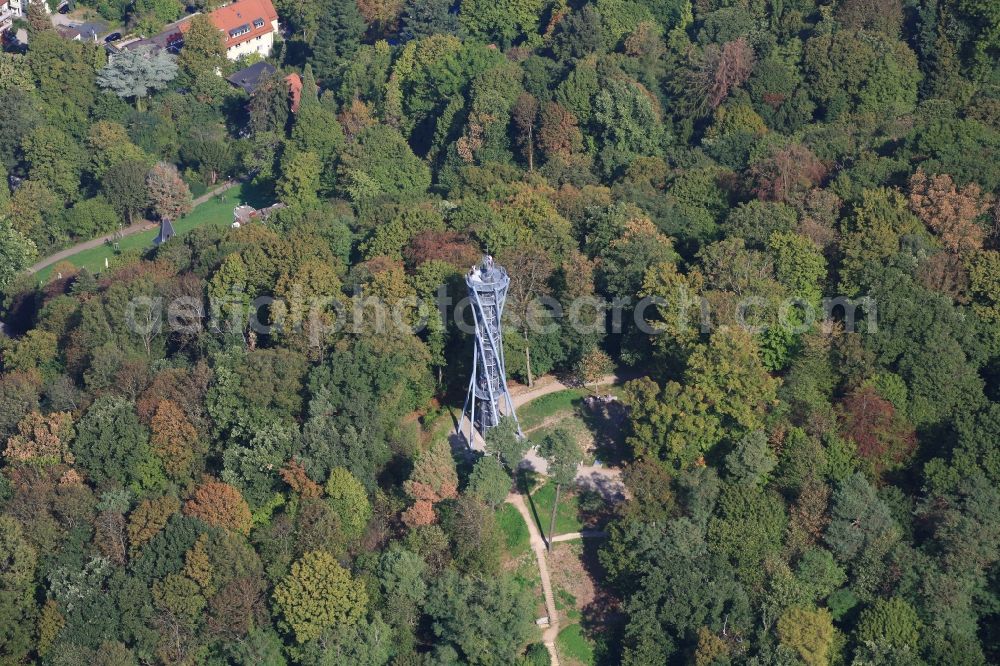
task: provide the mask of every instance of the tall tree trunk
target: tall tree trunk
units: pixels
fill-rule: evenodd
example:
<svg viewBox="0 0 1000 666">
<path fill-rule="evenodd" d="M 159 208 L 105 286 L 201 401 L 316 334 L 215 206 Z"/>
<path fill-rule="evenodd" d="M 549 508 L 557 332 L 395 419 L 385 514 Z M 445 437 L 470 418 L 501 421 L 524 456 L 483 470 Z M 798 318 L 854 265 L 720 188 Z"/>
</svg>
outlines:
<svg viewBox="0 0 1000 666">
<path fill-rule="evenodd" d="M 533 128 L 529 126 L 527 139 L 528 145 L 528 158 L 529 172 L 533 171 L 533 158 L 534 154 L 533 137 Z"/>
<path fill-rule="evenodd" d="M 550 523 L 546 541 L 547 550 L 551 551 L 554 534 L 555 523 L 558 506 L 558 504 L 560 497 L 561 484 L 556 483 L 555 499 L 550 518 Z"/>
<path fill-rule="evenodd" d="M 523 329 L 523 336 L 525 343 L 526 371 L 529 388 L 533 387 L 533 377 L 531 369 L 530 348 L 527 329 Z"/>
</svg>

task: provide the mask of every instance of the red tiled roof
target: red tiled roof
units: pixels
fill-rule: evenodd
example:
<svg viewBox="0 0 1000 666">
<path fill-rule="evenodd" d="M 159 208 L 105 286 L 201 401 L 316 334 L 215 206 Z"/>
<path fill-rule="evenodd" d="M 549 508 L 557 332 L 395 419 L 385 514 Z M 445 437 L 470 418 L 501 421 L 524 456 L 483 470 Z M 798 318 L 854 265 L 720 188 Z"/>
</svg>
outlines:
<svg viewBox="0 0 1000 666">
<path fill-rule="evenodd" d="M 227 49 L 273 31 L 272 21 L 276 21 L 278 17 L 271 0 L 238 0 L 237 2 L 218 8 L 209 15 L 209 19 L 218 29 L 224 33 L 225 45 Z M 191 25 L 187 22 L 179 26 L 182 33 L 188 30 Z M 243 34 L 233 35 L 234 31 L 239 31 Z M 255 20 L 260 26 L 254 25 Z"/>
<path fill-rule="evenodd" d="M 227 49 L 273 31 L 272 21 L 276 21 L 278 17 L 271 0 L 239 0 L 231 4 L 217 9 L 210 14 L 210 19 L 225 35 L 225 45 Z M 249 28 L 246 32 L 233 37 L 232 32 Z M 255 21 L 262 25 L 254 26 Z"/>
</svg>

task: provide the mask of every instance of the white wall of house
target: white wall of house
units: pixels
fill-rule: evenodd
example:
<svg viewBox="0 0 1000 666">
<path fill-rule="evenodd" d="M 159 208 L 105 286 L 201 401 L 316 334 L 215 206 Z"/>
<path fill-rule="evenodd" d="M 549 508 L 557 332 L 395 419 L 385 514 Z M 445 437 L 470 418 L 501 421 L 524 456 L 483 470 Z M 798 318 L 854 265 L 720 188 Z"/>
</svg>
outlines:
<svg viewBox="0 0 1000 666">
<path fill-rule="evenodd" d="M 47 14 L 51 14 L 51 10 L 45 0 L 9 0 L 10 9 L 14 16 L 21 17 L 26 16 L 29 2 L 35 2 L 41 5 Z"/>
<path fill-rule="evenodd" d="M 0 0 L 0 33 L 5 32 L 11 28 L 14 15 L 12 10 L 7 0 Z"/>
<path fill-rule="evenodd" d="M 274 32 L 270 32 L 256 37 L 247 41 L 228 48 L 227 53 L 227 58 L 234 61 L 244 56 L 256 53 L 264 57 L 268 57 L 272 50 L 274 42 Z"/>
</svg>

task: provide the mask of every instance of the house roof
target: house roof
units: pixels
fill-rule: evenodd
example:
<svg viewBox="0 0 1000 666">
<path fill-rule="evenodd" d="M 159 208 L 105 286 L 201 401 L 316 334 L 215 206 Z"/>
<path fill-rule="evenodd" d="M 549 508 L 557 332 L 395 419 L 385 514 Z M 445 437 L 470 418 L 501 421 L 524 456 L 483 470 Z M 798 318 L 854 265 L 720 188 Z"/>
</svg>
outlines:
<svg viewBox="0 0 1000 666">
<path fill-rule="evenodd" d="M 276 72 L 276 68 L 272 65 L 264 61 L 260 61 L 244 69 L 238 71 L 227 77 L 227 81 L 236 86 L 241 88 L 249 94 L 253 94 L 260 85 L 262 83 Z"/>
<path fill-rule="evenodd" d="M 272 22 L 277 21 L 278 17 L 271 0 L 238 0 L 237 2 L 218 8 L 209 15 L 211 22 L 224 33 L 225 45 L 227 49 L 273 31 Z"/>
</svg>

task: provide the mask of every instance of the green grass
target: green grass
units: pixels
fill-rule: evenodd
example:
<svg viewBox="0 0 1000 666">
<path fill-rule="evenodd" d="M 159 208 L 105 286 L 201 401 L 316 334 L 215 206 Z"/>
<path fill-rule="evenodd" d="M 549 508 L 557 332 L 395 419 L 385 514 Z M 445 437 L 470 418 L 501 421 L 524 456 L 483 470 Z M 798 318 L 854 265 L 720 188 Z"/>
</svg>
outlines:
<svg viewBox="0 0 1000 666">
<path fill-rule="evenodd" d="M 522 429 L 530 429 L 542 423 L 548 418 L 560 412 L 574 412 L 582 399 L 589 391 L 582 389 L 569 389 L 541 396 L 519 409 L 517 413 Z"/>
<path fill-rule="evenodd" d="M 176 235 L 182 235 L 197 227 L 208 225 L 215 226 L 229 226 L 232 222 L 232 210 L 240 202 L 248 202 L 254 205 L 261 205 L 256 188 L 249 184 L 242 183 L 222 194 L 224 201 L 217 197 L 213 197 L 195 208 L 190 214 L 173 223 Z M 80 252 L 64 260 L 79 268 L 85 268 L 94 273 L 104 270 L 105 259 L 110 259 L 115 256 L 114 248 L 106 244 L 98 247 Z M 159 232 L 159 227 L 124 238 L 119 241 L 119 251 L 151 248 Z M 48 281 L 54 267 L 54 264 L 36 273 L 36 279 L 42 282 Z"/>
<path fill-rule="evenodd" d="M 580 531 L 583 527 L 579 517 L 578 499 L 575 493 L 567 492 L 567 488 L 563 488 L 560 493 L 559 505 L 556 513 L 555 530 L 555 535 Z M 552 508 L 555 498 L 555 484 L 547 483 L 535 491 L 530 498 L 536 512 L 540 531 L 547 537 Z"/>
<path fill-rule="evenodd" d="M 509 504 L 503 504 L 498 510 L 496 516 L 498 526 L 505 539 L 505 545 L 510 558 L 516 558 L 530 550 L 530 539 L 527 527 L 520 514 L 515 507 Z"/>
<path fill-rule="evenodd" d="M 580 624 L 573 624 L 560 631 L 557 637 L 556 645 L 559 652 L 567 661 L 571 660 L 576 663 L 591 665 L 595 663 L 594 650 L 592 642 L 584 634 Z"/>
</svg>

